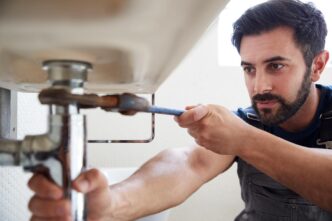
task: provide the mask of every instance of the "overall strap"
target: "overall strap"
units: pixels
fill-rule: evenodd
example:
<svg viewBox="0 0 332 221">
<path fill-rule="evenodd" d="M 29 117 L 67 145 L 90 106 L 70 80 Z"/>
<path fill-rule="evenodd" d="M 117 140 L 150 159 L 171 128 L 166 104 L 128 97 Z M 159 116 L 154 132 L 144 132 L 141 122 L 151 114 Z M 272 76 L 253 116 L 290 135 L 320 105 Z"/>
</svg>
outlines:
<svg viewBox="0 0 332 221">
<path fill-rule="evenodd" d="M 320 116 L 320 123 L 318 131 L 318 138 L 317 142 L 318 144 L 325 145 L 326 148 L 331 149 L 332 149 L 332 93 L 331 88 L 327 88 L 322 90 L 321 91 L 321 95 L 320 97 L 326 100 L 326 104 L 324 110 L 323 108 L 322 113 Z"/>
<path fill-rule="evenodd" d="M 332 149 L 332 102 L 325 111 L 321 114 L 320 118 L 321 124 L 320 122 L 319 133 L 319 138 L 318 142 L 321 144 L 324 144 L 328 149 Z"/>
<path fill-rule="evenodd" d="M 264 129 L 263 126 L 263 125 L 260 120 L 258 116 L 255 111 L 254 111 L 252 107 L 247 107 L 249 108 L 243 109 L 242 110 L 245 116 L 244 117 L 245 119 L 244 120 L 251 125 L 257 128 Z"/>
</svg>

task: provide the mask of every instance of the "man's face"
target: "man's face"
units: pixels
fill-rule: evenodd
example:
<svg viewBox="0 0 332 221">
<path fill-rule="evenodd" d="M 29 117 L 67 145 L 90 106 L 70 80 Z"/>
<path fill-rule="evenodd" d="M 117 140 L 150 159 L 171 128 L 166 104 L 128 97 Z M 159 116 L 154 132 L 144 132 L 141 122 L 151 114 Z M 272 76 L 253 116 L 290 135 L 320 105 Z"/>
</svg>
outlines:
<svg viewBox="0 0 332 221">
<path fill-rule="evenodd" d="M 295 44 L 293 38 L 293 32 L 290 28 L 281 27 L 259 35 L 243 37 L 241 44 L 240 53 L 242 61 L 241 64 L 244 71 L 246 84 L 253 106 L 263 123 L 270 125 L 277 125 L 284 122 L 295 114 L 301 108 L 309 94 L 311 85 L 311 69 L 306 67 L 303 57 L 299 48 Z"/>
</svg>

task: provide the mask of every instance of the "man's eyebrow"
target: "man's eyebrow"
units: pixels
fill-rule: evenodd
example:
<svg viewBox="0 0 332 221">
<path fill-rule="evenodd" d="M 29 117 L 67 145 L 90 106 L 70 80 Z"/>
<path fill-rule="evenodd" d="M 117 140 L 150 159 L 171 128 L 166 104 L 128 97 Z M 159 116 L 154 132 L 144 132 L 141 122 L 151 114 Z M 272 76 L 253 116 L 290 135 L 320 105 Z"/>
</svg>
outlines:
<svg viewBox="0 0 332 221">
<path fill-rule="evenodd" d="M 290 59 L 280 56 L 276 56 L 269 58 L 263 61 L 264 63 L 268 63 L 277 61 L 281 61 L 290 60 Z"/>
<path fill-rule="evenodd" d="M 276 56 L 269 58 L 263 61 L 263 63 L 268 63 L 277 61 L 281 61 L 290 60 L 290 59 L 280 56 Z M 253 64 L 249 62 L 243 61 L 241 61 L 241 66 L 253 66 Z"/>
<path fill-rule="evenodd" d="M 252 66 L 252 64 L 248 62 L 244 61 L 241 61 L 241 64 L 239 65 L 244 66 L 246 65 L 247 66 Z"/>
</svg>

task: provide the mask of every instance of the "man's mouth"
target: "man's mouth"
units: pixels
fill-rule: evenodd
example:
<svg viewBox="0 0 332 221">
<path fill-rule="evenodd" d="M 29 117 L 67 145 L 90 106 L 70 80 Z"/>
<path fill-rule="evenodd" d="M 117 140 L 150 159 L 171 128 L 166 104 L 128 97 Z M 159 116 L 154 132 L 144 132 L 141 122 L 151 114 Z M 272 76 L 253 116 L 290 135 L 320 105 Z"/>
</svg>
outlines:
<svg viewBox="0 0 332 221">
<path fill-rule="evenodd" d="M 271 109 L 279 102 L 275 99 L 273 100 L 268 100 L 260 101 L 256 101 L 256 105 L 259 110 L 266 109 Z"/>
</svg>

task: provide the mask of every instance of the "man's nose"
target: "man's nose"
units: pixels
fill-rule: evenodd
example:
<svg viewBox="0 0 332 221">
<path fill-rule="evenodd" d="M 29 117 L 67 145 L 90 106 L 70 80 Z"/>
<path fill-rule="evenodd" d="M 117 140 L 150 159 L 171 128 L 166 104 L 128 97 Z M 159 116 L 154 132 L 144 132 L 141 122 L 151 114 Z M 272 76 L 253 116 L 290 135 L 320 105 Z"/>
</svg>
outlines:
<svg viewBox="0 0 332 221">
<path fill-rule="evenodd" d="M 272 83 L 270 78 L 267 74 L 263 73 L 256 73 L 256 75 L 254 85 L 254 90 L 255 94 L 263 94 L 271 91 L 272 89 Z"/>
</svg>

